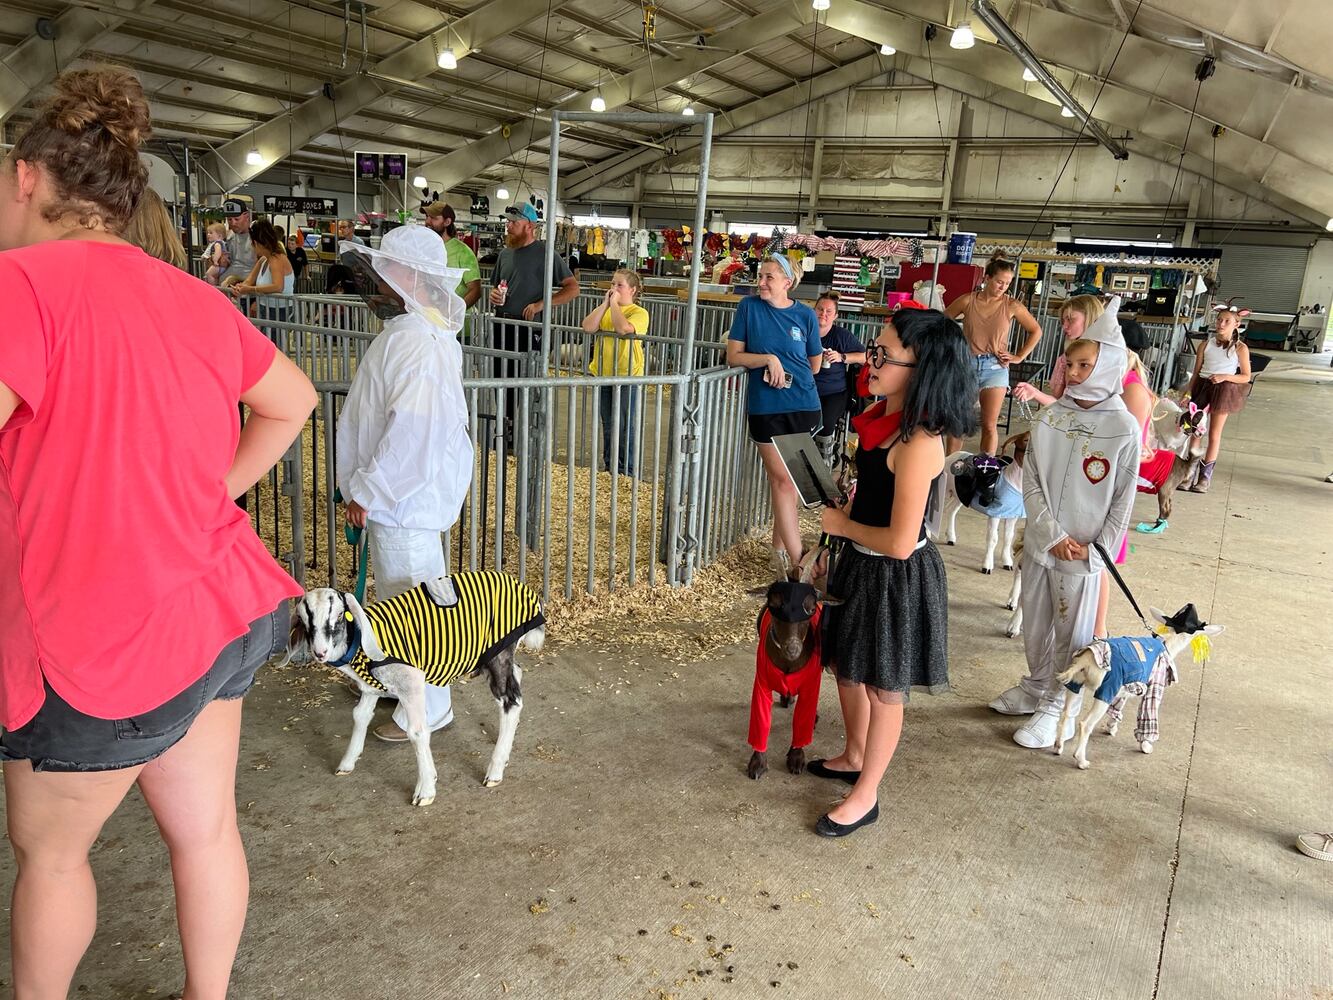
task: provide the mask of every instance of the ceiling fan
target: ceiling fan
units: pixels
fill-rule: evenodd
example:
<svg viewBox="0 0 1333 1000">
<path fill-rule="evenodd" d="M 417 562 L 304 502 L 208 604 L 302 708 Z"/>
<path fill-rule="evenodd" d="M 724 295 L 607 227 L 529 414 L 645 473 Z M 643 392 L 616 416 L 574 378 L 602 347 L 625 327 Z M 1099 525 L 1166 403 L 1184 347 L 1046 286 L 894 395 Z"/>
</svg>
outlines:
<svg viewBox="0 0 1333 1000">
<path fill-rule="evenodd" d="M 656 31 L 656 15 L 659 8 L 651 3 L 643 3 L 642 8 L 643 21 L 640 38 L 633 42 L 620 42 L 605 46 L 589 47 L 592 53 L 607 53 L 620 49 L 641 48 L 647 53 L 653 45 L 674 48 L 721 51 L 735 54 L 737 50 L 708 44 L 709 39 L 716 33 L 717 29 L 712 27 L 700 29 L 697 33 L 666 38 L 658 38 Z"/>
</svg>

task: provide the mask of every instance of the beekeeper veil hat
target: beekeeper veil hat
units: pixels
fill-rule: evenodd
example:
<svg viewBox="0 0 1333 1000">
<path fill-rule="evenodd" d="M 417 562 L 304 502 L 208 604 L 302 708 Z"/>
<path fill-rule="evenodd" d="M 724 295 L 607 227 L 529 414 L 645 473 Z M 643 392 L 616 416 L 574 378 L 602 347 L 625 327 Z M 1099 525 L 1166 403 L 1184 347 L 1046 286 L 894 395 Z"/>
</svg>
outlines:
<svg viewBox="0 0 1333 1000">
<path fill-rule="evenodd" d="M 1085 381 L 1078 385 L 1067 385 L 1063 396 L 1089 403 L 1097 403 L 1123 392 L 1123 380 L 1127 371 L 1128 357 L 1118 317 L 1121 300 L 1119 296 L 1114 296 L 1107 305 L 1101 317 L 1088 327 L 1080 339 L 1099 343 L 1099 352 L 1095 368 Z"/>
<path fill-rule="evenodd" d="M 445 246 L 439 235 L 424 225 L 405 225 L 385 233 L 378 250 L 346 240 L 339 244 L 340 262 L 352 269 L 358 292 L 381 320 L 411 312 L 449 333 L 455 333 L 463 327 L 466 306 L 455 290 L 465 274 L 461 269 L 448 267 Z"/>
</svg>

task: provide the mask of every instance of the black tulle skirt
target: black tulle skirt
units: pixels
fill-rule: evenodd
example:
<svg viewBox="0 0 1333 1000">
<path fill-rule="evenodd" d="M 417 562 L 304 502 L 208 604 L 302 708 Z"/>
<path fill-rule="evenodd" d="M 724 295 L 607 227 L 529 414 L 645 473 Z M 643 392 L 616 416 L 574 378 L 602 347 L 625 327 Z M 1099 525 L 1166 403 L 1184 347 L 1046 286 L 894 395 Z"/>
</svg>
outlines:
<svg viewBox="0 0 1333 1000">
<path fill-rule="evenodd" d="M 933 694 L 949 689 L 947 639 L 948 628 L 947 579 L 944 564 L 935 545 L 928 541 L 906 559 L 896 559 L 864 553 L 844 542 L 835 558 L 828 582 L 828 595 L 844 600 L 844 604 L 827 608 L 824 617 L 824 663 L 842 681 L 859 683 L 906 698 L 910 689 L 923 689 Z"/>
</svg>

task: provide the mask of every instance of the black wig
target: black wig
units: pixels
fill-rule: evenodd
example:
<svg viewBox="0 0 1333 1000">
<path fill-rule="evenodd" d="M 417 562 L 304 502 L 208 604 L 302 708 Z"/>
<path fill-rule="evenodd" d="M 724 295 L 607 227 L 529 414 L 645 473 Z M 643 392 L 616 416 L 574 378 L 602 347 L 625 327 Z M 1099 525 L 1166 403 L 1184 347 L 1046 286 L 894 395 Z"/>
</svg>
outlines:
<svg viewBox="0 0 1333 1000">
<path fill-rule="evenodd" d="M 901 439 L 906 440 L 919 428 L 938 434 L 959 438 L 970 437 L 978 428 L 975 412 L 977 393 L 971 352 L 960 325 L 937 310 L 904 309 L 893 314 L 889 320 L 903 345 L 914 352 L 916 360 L 903 406 L 900 430 Z"/>
</svg>

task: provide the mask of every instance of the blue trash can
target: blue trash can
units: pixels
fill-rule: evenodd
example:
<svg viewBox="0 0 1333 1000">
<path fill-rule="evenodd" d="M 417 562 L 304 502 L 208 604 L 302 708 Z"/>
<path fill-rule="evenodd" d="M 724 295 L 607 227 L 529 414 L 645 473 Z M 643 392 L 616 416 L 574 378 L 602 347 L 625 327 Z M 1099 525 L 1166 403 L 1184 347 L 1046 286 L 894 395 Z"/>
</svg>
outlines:
<svg viewBox="0 0 1333 1000">
<path fill-rule="evenodd" d="M 947 262 L 953 264 L 971 264 L 977 237 L 977 233 L 957 232 L 950 236 L 947 251 Z"/>
</svg>

